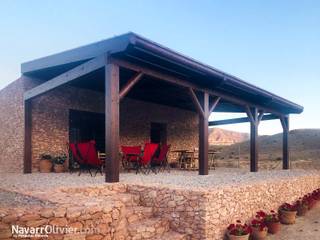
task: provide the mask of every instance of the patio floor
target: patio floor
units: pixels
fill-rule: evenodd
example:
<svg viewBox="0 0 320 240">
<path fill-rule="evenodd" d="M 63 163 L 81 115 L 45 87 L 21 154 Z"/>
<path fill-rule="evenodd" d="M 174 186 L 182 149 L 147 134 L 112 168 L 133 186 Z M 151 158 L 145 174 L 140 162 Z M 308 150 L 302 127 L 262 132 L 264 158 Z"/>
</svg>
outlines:
<svg viewBox="0 0 320 240">
<path fill-rule="evenodd" d="M 207 189 L 220 187 L 233 186 L 255 182 L 254 183 L 271 181 L 277 178 L 278 180 L 301 176 L 319 175 L 320 171 L 300 170 L 266 170 L 252 173 L 242 169 L 228 168 L 219 168 L 216 170 L 212 170 L 209 175 L 204 176 L 198 175 L 198 171 L 184 171 L 172 170 L 169 172 L 162 172 L 157 174 L 151 173 L 147 175 L 131 173 L 122 173 L 120 176 L 120 182 L 125 183 L 152 186 L 165 186 L 171 188 L 196 189 L 203 188 Z M 79 187 L 106 184 L 104 181 L 104 176 L 98 174 L 94 178 L 85 172 L 78 177 L 78 173 L 61 173 L 57 174 L 53 173 L 39 173 L 27 174 L 1 173 L 0 178 L 0 188 L 7 190 L 16 190 L 49 189 L 63 187 Z"/>
</svg>

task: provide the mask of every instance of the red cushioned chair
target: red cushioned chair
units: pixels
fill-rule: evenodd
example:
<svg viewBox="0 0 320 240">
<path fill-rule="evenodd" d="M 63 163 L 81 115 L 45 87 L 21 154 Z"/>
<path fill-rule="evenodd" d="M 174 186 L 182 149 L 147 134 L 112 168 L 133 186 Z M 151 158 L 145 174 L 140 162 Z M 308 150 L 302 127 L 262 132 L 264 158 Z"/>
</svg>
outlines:
<svg viewBox="0 0 320 240">
<path fill-rule="evenodd" d="M 138 161 L 136 172 L 137 174 L 140 170 L 141 171 L 146 174 L 150 172 L 151 168 L 152 167 L 151 162 L 159 146 L 159 144 L 151 143 L 146 143 L 144 148 L 144 152 L 142 156 L 139 156 Z"/>
<path fill-rule="evenodd" d="M 130 169 L 136 169 L 138 164 L 138 160 L 141 155 L 142 151 L 141 146 L 121 146 L 122 158 L 122 165 L 124 169 L 130 171 Z"/>
<path fill-rule="evenodd" d="M 170 170 L 167 157 L 168 157 L 168 155 L 171 145 L 167 145 L 165 144 L 161 146 L 159 155 L 158 156 L 153 158 L 152 161 L 152 166 L 156 167 L 155 170 L 155 173 L 160 172 L 160 170 L 164 170 L 163 171 L 167 168 L 170 173 Z M 156 169 L 156 168 L 158 168 L 158 172 Z"/>
<path fill-rule="evenodd" d="M 73 160 L 79 164 L 79 177 L 82 172 L 87 170 L 90 174 L 92 177 L 91 169 L 93 168 L 97 169 L 96 175 L 98 171 L 100 171 L 102 175 L 102 163 L 100 159 L 98 157 L 95 145 L 95 141 L 88 141 L 90 142 L 78 143 L 70 143 L 69 146 Z"/>
</svg>

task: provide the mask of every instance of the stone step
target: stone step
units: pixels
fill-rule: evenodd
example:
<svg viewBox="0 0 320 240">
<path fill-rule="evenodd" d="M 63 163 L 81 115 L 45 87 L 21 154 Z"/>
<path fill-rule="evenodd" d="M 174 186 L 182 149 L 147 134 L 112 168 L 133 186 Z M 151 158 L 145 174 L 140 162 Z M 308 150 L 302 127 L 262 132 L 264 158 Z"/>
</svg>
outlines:
<svg viewBox="0 0 320 240">
<path fill-rule="evenodd" d="M 165 233 L 169 231 L 169 223 L 166 219 L 157 218 L 153 218 L 147 219 L 143 221 L 139 221 L 129 224 L 128 228 L 128 232 L 131 240 L 146 239 L 154 239 L 161 236 Z"/>
<path fill-rule="evenodd" d="M 137 221 L 139 221 L 151 218 L 154 216 L 152 207 L 134 206 L 133 207 L 127 208 L 126 212 L 126 216 L 128 223 L 133 223 Z"/>
<path fill-rule="evenodd" d="M 186 240 L 188 239 L 186 234 L 183 234 L 172 231 L 169 231 L 165 233 L 161 236 L 157 236 L 159 237 L 154 238 L 154 240 Z"/>
</svg>

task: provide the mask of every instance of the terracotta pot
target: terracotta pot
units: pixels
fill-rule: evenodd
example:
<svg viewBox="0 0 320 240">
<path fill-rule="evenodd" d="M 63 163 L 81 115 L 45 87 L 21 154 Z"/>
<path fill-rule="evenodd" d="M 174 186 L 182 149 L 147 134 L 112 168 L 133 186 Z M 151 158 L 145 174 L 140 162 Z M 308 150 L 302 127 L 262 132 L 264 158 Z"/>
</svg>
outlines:
<svg viewBox="0 0 320 240">
<path fill-rule="evenodd" d="M 297 215 L 300 216 L 304 216 L 307 212 L 309 208 L 309 206 L 307 205 L 302 205 L 298 207 L 297 210 Z"/>
<path fill-rule="evenodd" d="M 268 229 L 268 233 L 275 234 L 280 231 L 280 222 L 267 222 L 264 224 L 266 224 Z"/>
<path fill-rule="evenodd" d="M 42 173 L 50 173 L 52 169 L 52 162 L 49 160 L 40 160 L 39 166 L 41 174 Z"/>
<path fill-rule="evenodd" d="M 262 231 L 261 231 L 259 227 L 252 227 L 252 232 L 251 237 L 252 235 L 253 240 L 262 240 L 266 238 L 267 237 L 268 229 L 266 226 Z"/>
<path fill-rule="evenodd" d="M 62 164 L 55 164 L 54 166 L 54 170 L 56 173 L 60 173 L 64 172 L 64 165 Z"/>
<path fill-rule="evenodd" d="M 297 211 L 291 211 L 279 210 L 279 214 L 280 222 L 283 224 L 293 224 L 295 223 Z"/>
<path fill-rule="evenodd" d="M 250 235 L 250 234 L 240 236 L 230 235 L 228 232 L 227 236 L 228 234 L 228 239 L 231 240 L 248 240 Z"/>
</svg>

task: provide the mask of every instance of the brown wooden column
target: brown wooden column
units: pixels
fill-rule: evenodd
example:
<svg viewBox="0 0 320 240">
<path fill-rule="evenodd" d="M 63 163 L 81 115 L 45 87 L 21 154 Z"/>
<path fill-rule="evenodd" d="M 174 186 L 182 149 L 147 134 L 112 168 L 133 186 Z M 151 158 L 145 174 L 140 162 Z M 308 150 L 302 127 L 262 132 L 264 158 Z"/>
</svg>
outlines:
<svg viewBox="0 0 320 240">
<path fill-rule="evenodd" d="M 105 182 L 119 182 L 119 67 L 116 65 L 108 62 L 108 57 L 106 57 L 105 74 L 105 136 L 106 152 L 105 175 Z"/>
<path fill-rule="evenodd" d="M 199 175 L 208 175 L 208 151 L 209 147 L 208 140 L 208 136 L 209 126 L 208 121 L 209 113 L 208 115 L 209 109 L 209 97 L 208 93 L 203 93 L 203 98 L 202 105 L 204 114 L 199 114 Z"/>
<path fill-rule="evenodd" d="M 280 118 L 283 130 L 283 169 L 289 169 L 290 167 L 290 163 L 289 146 L 288 142 L 289 138 L 289 116 L 285 116 Z"/>
<path fill-rule="evenodd" d="M 209 171 L 208 162 L 208 154 L 209 144 L 208 142 L 209 122 L 208 120 L 210 115 L 217 105 L 220 100 L 220 97 L 215 97 L 210 104 L 210 97 L 208 93 L 206 92 L 199 92 L 200 98 L 199 100 L 197 96 L 192 88 L 189 88 L 189 92 L 192 100 L 197 111 L 199 115 L 199 175 L 208 175 L 208 169 Z"/>
<path fill-rule="evenodd" d="M 247 107 L 246 111 L 249 119 L 250 121 L 250 171 L 253 172 L 257 172 L 258 170 L 258 157 L 259 159 L 258 152 L 258 130 L 259 124 L 264 114 L 265 113 L 261 111 L 259 115 L 258 110 L 256 107 L 249 108 L 251 107 Z"/>
<path fill-rule="evenodd" d="M 31 100 L 27 100 L 25 101 L 24 102 L 24 127 L 25 131 L 24 136 L 24 173 L 31 173 L 32 171 L 32 142 L 31 144 L 32 138 L 32 107 Z"/>
</svg>

